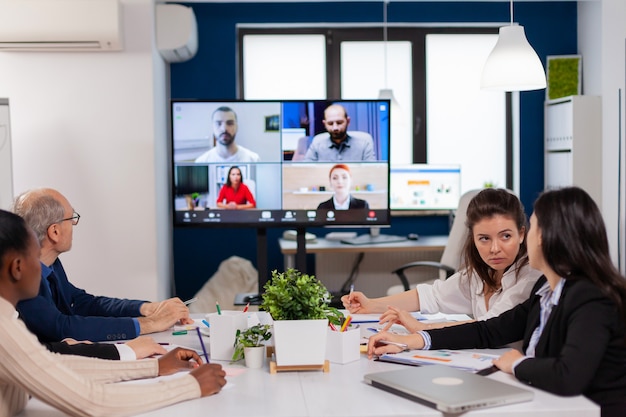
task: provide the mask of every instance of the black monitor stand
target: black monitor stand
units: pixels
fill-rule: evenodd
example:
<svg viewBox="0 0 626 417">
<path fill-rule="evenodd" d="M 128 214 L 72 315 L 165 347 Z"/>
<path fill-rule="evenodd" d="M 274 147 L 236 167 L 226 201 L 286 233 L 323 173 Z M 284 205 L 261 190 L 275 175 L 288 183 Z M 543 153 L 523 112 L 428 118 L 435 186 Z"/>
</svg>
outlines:
<svg viewBox="0 0 626 417">
<path fill-rule="evenodd" d="M 268 263 L 267 240 L 267 228 L 257 228 L 257 260 L 258 282 L 258 293 L 242 293 L 236 294 L 235 298 L 234 305 L 245 305 L 249 303 L 252 305 L 259 305 L 262 301 L 262 295 L 264 287 L 268 280 Z M 306 228 L 298 226 L 296 244 L 297 242 L 296 263 L 295 268 L 305 275 L 306 271 Z"/>
</svg>

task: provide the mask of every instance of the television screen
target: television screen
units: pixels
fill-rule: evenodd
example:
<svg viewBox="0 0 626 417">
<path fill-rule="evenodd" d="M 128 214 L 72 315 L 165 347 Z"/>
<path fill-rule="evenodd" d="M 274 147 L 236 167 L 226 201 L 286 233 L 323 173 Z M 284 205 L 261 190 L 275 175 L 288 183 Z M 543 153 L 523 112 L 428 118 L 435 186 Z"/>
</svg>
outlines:
<svg viewBox="0 0 626 417">
<path fill-rule="evenodd" d="M 390 221 L 389 200 L 389 125 L 390 104 L 388 100 L 297 101 L 223 101 L 171 100 L 173 188 L 174 226 L 261 226 L 265 227 L 340 226 L 373 226 L 388 225 Z"/>
<path fill-rule="evenodd" d="M 412 164 L 408 165 L 392 166 L 390 170 L 390 209 L 396 212 L 422 210 L 453 210 L 457 208 L 461 193 L 461 170 L 460 165 Z"/>
</svg>

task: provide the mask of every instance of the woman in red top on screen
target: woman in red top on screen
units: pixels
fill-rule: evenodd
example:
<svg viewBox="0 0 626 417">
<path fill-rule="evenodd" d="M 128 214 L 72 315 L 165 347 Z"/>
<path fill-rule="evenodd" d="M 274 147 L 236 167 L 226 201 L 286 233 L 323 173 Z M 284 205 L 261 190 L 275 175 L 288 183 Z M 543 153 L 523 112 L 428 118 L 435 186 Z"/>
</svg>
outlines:
<svg viewBox="0 0 626 417">
<path fill-rule="evenodd" d="M 244 184 L 240 168 L 237 166 L 232 166 L 229 170 L 226 183 L 220 190 L 217 200 L 217 207 L 227 209 L 248 209 L 256 207 L 256 202 L 248 187 Z"/>
</svg>

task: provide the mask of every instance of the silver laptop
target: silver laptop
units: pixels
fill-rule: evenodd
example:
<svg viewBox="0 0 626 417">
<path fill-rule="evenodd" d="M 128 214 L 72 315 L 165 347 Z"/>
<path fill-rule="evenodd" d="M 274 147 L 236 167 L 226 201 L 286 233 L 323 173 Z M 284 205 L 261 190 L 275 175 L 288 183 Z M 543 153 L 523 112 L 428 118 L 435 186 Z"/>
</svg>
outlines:
<svg viewBox="0 0 626 417">
<path fill-rule="evenodd" d="M 442 365 L 430 365 L 384 372 L 366 374 L 364 378 L 365 382 L 373 386 L 435 408 L 441 411 L 449 413 L 457 413 L 469 411 L 475 409 L 529 401 L 533 400 L 533 392 L 465 371 Z"/>
</svg>

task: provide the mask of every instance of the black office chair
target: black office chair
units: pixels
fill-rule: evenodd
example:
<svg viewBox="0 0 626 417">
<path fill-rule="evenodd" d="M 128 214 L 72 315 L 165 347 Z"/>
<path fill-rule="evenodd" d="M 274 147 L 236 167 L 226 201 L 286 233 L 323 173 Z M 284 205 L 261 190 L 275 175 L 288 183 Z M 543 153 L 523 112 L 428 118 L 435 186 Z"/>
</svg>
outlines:
<svg viewBox="0 0 626 417">
<path fill-rule="evenodd" d="M 409 269 L 426 267 L 427 268 L 434 268 L 438 270 L 440 279 L 446 279 L 455 273 L 459 269 L 461 261 L 461 252 L 467 236 L 467 230 L 465 223 L 467 208 L 471 199 L 482 190 L 476 189 L 467 192 L 461 196 L 458 207 L 454 214 L 454 219 L 450 231 L 447 245 L 445 247 L 439 262 L 433 261 L 419 261 L 408 263 L 392 271 L 400 280 L 402 285 L 391 286 L 386 293 L 389 295 L 403 291 L 408 291 L 410 287 L 409 281 L 405 273 Z"/>
</svg>

